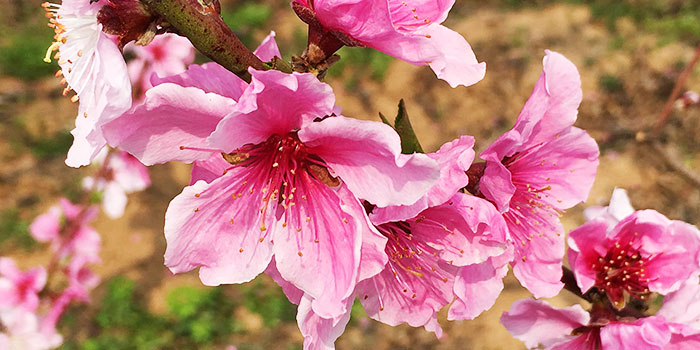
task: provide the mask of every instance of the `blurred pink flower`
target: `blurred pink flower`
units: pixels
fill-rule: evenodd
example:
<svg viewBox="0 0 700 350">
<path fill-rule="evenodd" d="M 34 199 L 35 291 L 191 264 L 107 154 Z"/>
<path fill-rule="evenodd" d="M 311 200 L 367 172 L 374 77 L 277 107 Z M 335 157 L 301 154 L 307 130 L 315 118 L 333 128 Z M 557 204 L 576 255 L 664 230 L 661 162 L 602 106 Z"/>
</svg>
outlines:
<svg viewBox="0 0 700 350">
<path fill-rule="evenodd" d="M 86 207 L 74 204 L 65 198 L 59 198 L 59 205 L 51 208 L 45 213 L 37 217 L 30 226 L 30 233 L 37 241 L 50 243 L 59 260 L 69 256 L 83 256 L 98 262 L 101 239 L 98 233 L 88 225 L 97 216 L 98 210 L 95 206 Z"/>
<path fill-rule="evenodd" d="M 145 46 L 142 46 L 131 43 L 126 45 L 124 49 L 125 53 L 133 53 L 136 57 L 128 62 L 127 67 L 130 79 L 135 88 L 136 94 L 142 97 L 145 92 L 154 85 L 151 84 L 151 77 L 154 73 L 160 76 L 168 76 L 181 73 L 185 71 L 187 66 L 193 63 L 195 54 L 194 48 L 187 38 L 174 34 L 166 33 L 155 37 L 152 42 Z"/>
<path fill-rule="evenodd" d="M 43 328 L 37 316 L 32 312 L 19 308 L 15 308 L 8 310 L 0 311 L 0 349 L 7 350 L 45 350 L 57 348 L 63 341 L 61 335 L 57 333 L 54 328 Z"/>
<path fill-rule="evenodd" d="M 635 212 L 621 221 L 608 232 L 608 222 L 601 220 L 590 221 L 570 232 L 568 241 L 570 248 L 568 253 L 570 265 L 575 274 L 578 285 L 584 292 L 595 286 L 606 294 L 612 303 L 619 308 L 624 307 L 627 295 L 637 298 L 644 299 L 652 292 L 667 294 L 678 290 L 684 282 L 700 274 L 700 232 L 693 226 L 680 221 L 670 220 L 653 210 L 643 210 Z"/>
<path fill-rule="evenodd" d="M 572 126 L 576 119 L 581 98 L 580 78 L 575 66 L 563 56 L 547 50 L 543 62 L 543 71 L 530 97 L 520 113 L 513 129 L 502 135 L 479 156 L 487 162 L 475 164 L 469 172 L 478 181 L 470 181 L 468 190 L 494 203 L 504 216 L 515 248 L 514 271 L 516 278 L 536 297 L 551 297 L 557 294 L 563 285 L 560 281 L 562 273 L 561 265 L 564 252 L 564 230 L 558 218 L 563 211 L 586 199 L 597 171 L 599 151 L 595 141 L 584 131 Z"/>
<path fill-rule="evenodd" d="M 61 4 L 44 3 L 44 7 L 52 16 L 50 24 L 55 30 L 54 42 L 48 50 L 45 61 L 49 62 L 52 51 L 58 50 L 57 60 L 61 69 L 58 74 L 62 74 L 69 86 L 63 91 L 65 95 L 72 89 L 78 94 L 71 99 L 74 101 L 81 100 L 75 126 L 72 132 L 75 140 L 68 153 L 66 164 L 73 167 L 88 165 L 106 143 L 102 133 L 101 126 L 127 110 L 131 105 L 131 88 L 124 59 L 119 48 L 113 39 L 102 31 L 102 25 L 97 22 L 97 14 L 106 1 L 63 0 Z"/>
<path fill-rule="evenodd" d="M 592 319 L 590 315 L 578 305 L 561 309 L 557 309 L 540 300 L 522 299 L 513 303 L 510 310 L 502 315 L 501 322 L 514 337 L 524 342 L 529 349 L 537 349 L 540 344 L 547 350 L 640 350 L 665 349 L 671 338 L 671 329 L 663 317 L 653 316 L 637 319 L 618 319 L 612 315 L 601 315 Z"/>
<path fill-rule="evenodd" d="M 438 78 L 445 80 L 453 87 L 460 85 L 470 86 L 484 78 L 486 65 L 478 62 L 469 44 L 460 34 L 440 24 L 446 19 L 455 0 L 443 0 L 430 2 L 411 0 L 402 1 L 390 0 L 351 0 L 292 0 L 292 6 L 302 19 L 309 23 L 311 28 L 320 25 L 332 35 L 336 41 L 346 44 L 368 46 L 410 63 L 418 65 L 429 65 Z"/>
<path fill-rule="evenodd" d="M 94 177 L 87 177 L 83 179 L 83 187 L 89 191 L 96 190 L 102 192 L 102 207 L 104 212 L 111 218 L 115 219 L 122 216 L 128 200 L 127 194 L 143 190 L 148 187 L 151 183 L 150 177 L 147 168 L 131 155 L 123 151 L 115 151 L 110 153 L 105 149 L 102 154 L 95 158 L 95 164 L 102 164 L 102 167 Z"/>
<path fill-rule="evenodd" d="M 438 177 L 437 164 L 426 155 L 401 155 L 399 136 L 385 124 L 357 120 L 333 115 L 335 98 L 330 87 L 309 74 L 249 70 L 253 78 L 249 86 L 218 65 L 191 66 L 186 73 L 160 80 L 146 95 L 144 103 L 113 122 L 107 135 L 110 142 L 133 154 L 147 165 L 174 160 L 196 163 L 191 184 L 170 203 L 166 216 L 165 233 L 168 244 L 164 262 L 174 273 L 185 272 L 200 266 L 200 279 L 207 285 L 248 282 L 266 269 L 274 255 L 277 269 L 282 277 L 313 298 L 313 311 L 330 319 L 345 312 L 345 300 L 351 295 L 357 280 L 363 232 L 371 230 L 357 196 L 381 205 L 413 203 L 422 196 Z M 266 47 L 275 42 L 266 40 Z"/>
<path fill-rule="evenodd" d="M 21 308 L 30 312 L 35 311 L 39 303 L 38 293 L 43 289 L 47 279 L 46 270 L 42 267 L 37 267 L 24 272 L 19 269 L 11 258 L 4 257 L 0 257 L 0 312 L 5 309 L 10 308 Z"/>
</svg>

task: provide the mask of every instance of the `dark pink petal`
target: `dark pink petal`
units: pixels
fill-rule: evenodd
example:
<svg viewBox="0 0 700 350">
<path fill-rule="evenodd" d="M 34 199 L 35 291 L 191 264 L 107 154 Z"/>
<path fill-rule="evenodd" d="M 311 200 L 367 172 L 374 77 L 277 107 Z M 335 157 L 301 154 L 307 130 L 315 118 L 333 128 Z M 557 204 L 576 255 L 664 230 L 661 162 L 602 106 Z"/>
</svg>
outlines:
<svg viewBox="0 0 700 350">
<path fill-rule="evenodd" d="M 402 155 L 399 137 L 392 128 L 382 123 L 352 119 L 339 116 L 326 119 L 320 122 L 308 124 L 299 132 L 299 138 L 309 148 L 309 152 L 317 155 L 328 165 L 332 175 L 339 176 L 357 198 L 364 199 L 381 207 L 392 205 L 413 204 L 426 193 L 439 177 L 439 169 L 436 162 L 424 154 Z"/>
<path fill-rule="evenodd" d="M 151 78 L 151 83 L 155 86 L 167 83 L 172 83 L 184 87 L 196 87 L 207 93 L 213 93 L 237 101 L 248 84 L 231 72 L 214 62 L 210 62 L 199 65 L 190 65 L 186 71 L 182 73 L 161 78 L 155 75 Z"/>
<path fill-rule="evenodd" d="M 590 315 L 582 309 L 580 305 L 576 305 L 558 310 L 542 300 L 522 299 L 513 303 L 510 310 L 502 315 L 500 320 L 503 325 L 510 333 L 514 337 L 524 342 L 527 348 L 534 348 L 541 344 L 545 346 L 555 344 L 565 339 L 574 329 L 588 324 Z"/>
<path fill-rule="evenodd" d="M 357 280 L 361 254 L 362 234 L 368 221 L 361 214 L 363 209 L 357 200 L 351 201 L 343 200 L 351 196 L 343 186 L 335 190 L 322 183 L 308 179 L 308 181 L 297 181 L 295 196 L 305 195 L 306 199 L 297 202 L 293 209 L 286 212 L 283 220 L 278 221 L 277 229 L 273 230 L 274 250 L 277 269 L 282 277 L 303 291 L 312 299 L 313 312 L 324 318 L 335 318 L 345 312 L 345 300 L 352 295 Z M 311 176 L 305 173 L 300 176 Z"/>
<path fill-rule="evenodd" d="M 428 154 L 429 157 L 437 161 L 440 167 L 440 177 L 435 185 L 431 187 L 427 194 L 422 197 L 415 203 L 411 205 L 392 206 L 383 208 L 379 207 L 374 210 L 371 215 L 372 222 L 378 225 L 386 222 L 403 220 L 415 217 L 419 213 L 426 208 L 439 205 L 447 201 L 462 188 L 468 184 L 468 178 L 465 172 L 470 166 L 474 158 L 474 152 L 472 148 L 474 144 L 474 138 L 470 136 L 463 136 L 459 138 L 444 144 L 437 152 Z"/>
<path fill-rule="evenodd" d="M 605 256 L 608 248 L 606 245 L 606 232 L 608 227 L 606 222 L 597 220 L 595 221 L 590 221 L 579 227 L 571 231 L 568 238 L 569 246 L 569 251 L 568 255 L 570 265 L 576 277 L 577 283 L 580 289 L 585 292 L 594 286 L 596 279 L 597 269 L 593 267 L 597 263 L 600 256 Z"/>
<path fill-rule="evenodd" d="M 104 127 L 105 135 L 110 144 L 132 154 L 147 166 L 174 160 L 186 162 L 207 159 L 212 152 L 184 149 L 180 147 L 208 148 L 206 138 L 213 132 L 223 116 L 232 111 L 236 104 L 235 100 L 212 93 L 207 93 L 195 87 L 183 87 L 169 83 L 156 86 L 147 91 L 144 102 Z"/>
<path fill-rule="evenodd" d="M 165 254 L 165 264 L 175 273 L 185 272 L 200 266 L 200 278 L 205 285 L 218 285 L 224 283 L 240 283 L 250 281 L 266 269 L 272 257 L 272 243 L 270 239 L 264 240 L 276 229 L 275 225 L 266 226 L 261 221 L 261 217 L 258 212 L 261 202 L 260 198 L 249 196 L 246 192 L 246 197 L 238 196 L 237 191 L 247 179 L 246 168 L 235 168 L 231 171 L 208 184 L 204 180 L 184 188 L 183 192 L 172 200 L 165 215 L 165 235 L 167 242 L 167 248 Z M 265 227 L 265 232 L 260 228 Z"/>
<path fill-rule="evenodd" d="M 335 100 L 331 87 L 319 81 L 314 75 L 307 73 L 302 74 L 298 73 L 288 74 L 276 70 L 260 71 L 249 69 L 253 79 L 240 98 L 234 111 L 222 119 L 213 134 L 209 138 L 209 142 L 212 146 L 225 152 L 231 152 L 246 144 L 257 144 L 268 139 L 272 134 L 285 135 L 302 127 L 304 123 L 332 114 Z"/>
<path fill-rule="evenodd" d="M 663 317 L 652 316 L 629 322 L 613 322 L 602 328 L 600 332 L 602 347 L 604 349 L 636 350 L 643 349 L 653 350 L 656 349 L 664 349 L 664 346 L 670 341 L 671 335 L 670 329 Z"/>
<path fill-rule="evenodd" d="M 346 312 L 335 319 L 325 319 L 318 316 L 312 309 L 312 299 L 308 295 L 304 295 L 299 304 L 297 315 L 297 322 L 302 334 L 304 337 L 304 350 L 331 350 L 335 349 L 334 342 L 343 332 L 350 318 L 350 311 L 354 298 L 350 298 L 345 306 Z"/>
</svg>

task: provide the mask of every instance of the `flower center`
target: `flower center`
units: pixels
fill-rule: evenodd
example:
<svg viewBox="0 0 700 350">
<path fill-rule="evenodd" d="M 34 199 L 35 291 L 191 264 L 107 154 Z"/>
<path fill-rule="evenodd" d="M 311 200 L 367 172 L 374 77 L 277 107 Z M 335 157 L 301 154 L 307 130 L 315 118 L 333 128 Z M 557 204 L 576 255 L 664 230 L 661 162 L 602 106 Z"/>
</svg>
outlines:
<svg viewBox="0 0 700 350">
<path fill-rule="evenodd" d="M 649 296 L 650 292 L 648 288 L 648 284 L 655 279 L 649 277 L 646 272 L 645 267 L 650 260 L 641 256 L 638 248 L 634 245 L 632 240 L 623 243 L 617 242 L 612 248 L 608 250 L 607 254 L 598 258 L 596 263 L 592 264 L 591 268 L 597 272 L 596 277 L 596 286 L 605 291 L 611 302 L 617 307 L 624 307 L 625 301 L 625 291 L 631 296 L 643 300 Z"/>
<path fill-rule="evenodd" d="M 415 299 L 417 291 L 427 289 L 441 287 L 432 285 L 436 279 L 446 283 L 454 276 L 450 262 L 445 262 L 441 260 L 436 249 L 428 245 L 428 244 L 411 233 L 411 222 L 401 221 L 387 223 L 377 226 L 378 231 L 388 239 L 385 250 L 390 260 L 385 268 L 390 270 L 394 277 L 401 292 L 405 295 Z M 423 286 L 416 288 L 416 276 L 419 280 L 427 277 L 427 281 L 417 282 Z M 426 221 L 425 217 L 421 217 L 416 220 Z M 440 223 L 434 223 L 443 227 Z"/>
<path fill-rule="evenodd" d="M 340 185 L 340 181 L 329 173 L 325 163 L 317 156 L 310 154 L 294 132 L 283 136 L 273 135 L 263 142 L 255 145 L 245 145 L 236 151 L 228 154 L 222 153 L 223 158 L 233 166 L 225 171 L 237 168 L 249 168 L 245 175 L 245 180 L 232 196 L 234 200 L 243 196 L 246 192 L 251 195 L 256 194 L 260 197 L 261 232 L 267 230 L 266 222 L 274 221 L 283 216 L 283 228 L 290 224 L 300 232 L 303 223 L 311 222 L 311 217 L 301 217 L 299 211 L 291 210 L 298 199 L 307 200 L 307 193 L 316 193 L 315 186 L 324 186 L 335 187 Z M 277 208 L 281 206 L 283 213 Z"/>
</svg>

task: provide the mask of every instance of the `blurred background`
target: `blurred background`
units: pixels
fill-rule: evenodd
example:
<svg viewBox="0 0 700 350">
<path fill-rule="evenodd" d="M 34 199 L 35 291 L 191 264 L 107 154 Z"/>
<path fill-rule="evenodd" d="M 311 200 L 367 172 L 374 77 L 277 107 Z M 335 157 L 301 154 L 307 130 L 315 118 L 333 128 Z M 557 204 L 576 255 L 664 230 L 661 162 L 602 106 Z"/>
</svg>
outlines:
<svg viewBox="0 0 700 350">
<path fill-rule="evenodd" d="M 700 42 L 700 0 L 582 0 L 576 1 L 458 0 L 445 24 L 467 37 L 480 61 L 488 62 L 486 78 L 473 87 L 453 89 L 435 77 L 429 68 L 412 66 L 370 49 L 345 48 L 340 51 L 341 61 L 330 69 L 327 81 L 333 87 L 344 115 L 378 121 L 378 112 L 393 116 L 402 97 L 425 151 L 434 151 L 443 143 L 463 134 L 475 135 L 477 153 L 513 124 L 539 75 L 545 48 L 560 52 L 576 64 L 582 76 L 584 98 L 576 125 L 587 130 L 600 144 L 601 156 L 597 179 L 587 202 L 571 210 L 563 217 L 568 230 L 582 223 L 584 206 L 606 204 L 615 186 L 627 188 L 634 208 L 653 208 L 671 218 L 700 225 L 700 106 L 674 106 L 669 119 L 656 135 L 652 131 L 672 88 Z M 301 349 L 302 339 L 295 322 L 295 305 L 290 305 L 278 287 L 264 275 L 247 285 L 212 288 L 202 286 L 195 272 L 173 277 L 163 265 L 164 239 L 162 231 L 166 205 L 189 181 L 189 165 L 171 164 L 151 167 L 152 187 L 130 196 L 125 215 L 117 221 L 101 216 L 93 226 L 102 235 L 102 263 L 93 267 L 103 280 L 92 294 L 92 304 L 74 306 L 58 325 L 65 342 L 61 349 L 230 349 Z M 96 170 L 90 167 L 73 169 L 63 165 L 78 107 L 63 96 L 54 74 L 58 66 L 41 61 L 54 35 L 46 23 L 40 0 L 0 0 L 0 219 L 0 256 L 12 256 L 22 268 L 48 263 L 48 247 L 34 242 L 28 232 L 28 224 L 62 197 L 79 197 L 81 179 Z M 497 321 L 514 300 L 530 295 L 509 275 L 505 290 L 494 307 L 476 320 L 447 323 L 441 314 L 445 337 L 438 341 L 431 333 L 405 326 L 391 327 L 369 320 L 357 304 L 349 327 L 337 342 L 337 349 L 525 349 Z M 285 59 L 304 51 L 306 28 L 283 0 L 221 0 L 224 19 L 251 49 L 273 29 Z M 694 69 L 684 90 L 700 91 L 700 68 Z M 573 304 L 578 300 L 566 291 L 552 301 L 557 307 Z"/>
</svg>

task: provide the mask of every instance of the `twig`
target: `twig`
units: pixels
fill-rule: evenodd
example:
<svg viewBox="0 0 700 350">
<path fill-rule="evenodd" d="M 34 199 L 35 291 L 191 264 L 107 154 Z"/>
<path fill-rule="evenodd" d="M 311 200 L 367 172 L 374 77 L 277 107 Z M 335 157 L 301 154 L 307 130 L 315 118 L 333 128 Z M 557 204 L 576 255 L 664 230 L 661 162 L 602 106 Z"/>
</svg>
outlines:
<svg viewBox="0 0 700 350">
<path fill-rule="evenodd" d="M 562 266 L 563 273 L 562 274 L 561 282 L 564 283 L 564 288 L 575 295 L 589 302 L 593 302 L 593 298 L 588 293 L 584 294 L 580 289 L 577 284 L 574 273 L 568 268 L 564 266 Z"/>
<path fill-rule="evenodd" d="M 671 152 L 658 141 L 651 141 L 650 146 L 657 152 L 662 156 L 660 158 L 664 161 L 666 165 L 677 173 L 682 177 L 695 186 L 700 188 L 700 175 L 695 172 L 691 169 L 685 166 L 682 161 L 678 158 L 676 154 Z"/>
<path fill-rule="evenodd" d="M 165 19 L 180 34 L 186 36 L 199 51 L 249 83 L 251 78 L 247 70 L 249 66 L 259 70 L 264 70 L 262 61 L 253 54 L 238 38 L 218 14 L 215 4 L 206 4 L 206 1 L 194 0 L 143 0 L 141 1 Z"/>
<path fill-rule="evenodd" d="M 674 103 L 679 97 L 684 86 L 694 67 L 700 59 L 700 43 L 696 48 L 694 56 L 679 76 L 671 93 L 659 116 L 657 123 L 652 133 L 654 137 L 659 134 L 670 117 Z"/>
</svg>

